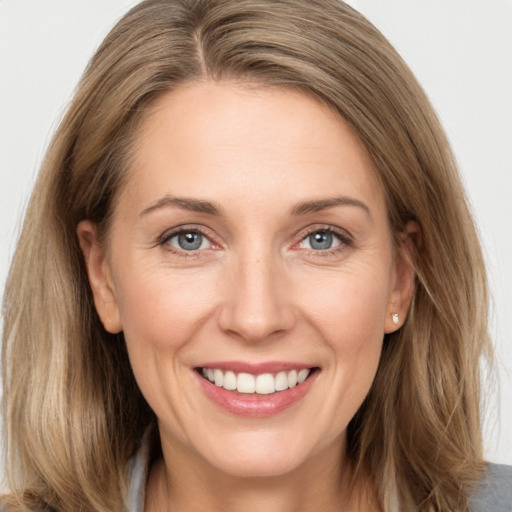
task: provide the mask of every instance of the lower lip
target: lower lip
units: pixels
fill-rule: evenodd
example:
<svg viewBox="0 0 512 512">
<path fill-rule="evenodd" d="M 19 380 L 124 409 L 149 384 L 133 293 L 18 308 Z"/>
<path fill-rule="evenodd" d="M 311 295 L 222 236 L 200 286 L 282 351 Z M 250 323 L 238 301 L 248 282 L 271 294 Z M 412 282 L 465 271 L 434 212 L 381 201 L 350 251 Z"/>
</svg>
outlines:
<svg viewBox="0 0 512 512">
<path fill-rule="evenodd" d="M 319 371 L 315 369 L 304 382 L 292 388 L 266 395 L 256 394 L 246 394 L 235 391 L 229 391 L 215 385 L 201 376 L 197 371 L 195 372 L 205 393 L 210 400 L 228 412 L 235 415 L 250 417 L 268 417 L 279 413 L 287 409 L 301 400 L 308 392 L 316 379 Z"/>
</svg>

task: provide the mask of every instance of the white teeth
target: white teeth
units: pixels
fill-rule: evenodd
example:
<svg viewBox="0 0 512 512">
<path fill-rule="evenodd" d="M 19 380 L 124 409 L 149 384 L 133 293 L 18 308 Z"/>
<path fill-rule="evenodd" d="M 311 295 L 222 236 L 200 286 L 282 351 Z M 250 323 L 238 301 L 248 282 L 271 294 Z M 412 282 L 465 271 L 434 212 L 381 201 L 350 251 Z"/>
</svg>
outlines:
<svg viewBox="0 0 512 512">
<path fill-rule="evenodd" d="M 275 390 L 278 391 L 282 391 L 288 389 L 288 377 L 286 372 L 282 371 L 277 374 L 275 380 Z"/>
<path fill-rule="evenodd" d="M 241 393 L 255 393 L 255 378 L 253 375 L 245 373 L 239 373 L 237 380 L 237 391 Z"/>
<path fill-rule="evenodd" d="M 256 377 L 256 384 L 255 389 L 256 393 L 261 394 L 270 394 L 275 392 L 275 380 L 272 374 L 261 374 Z"/>
<path fill-rule="evenodd" d="M 218 387 L 222 387 L 229 391 L 237 390 L 240 393 L 250 394 L 255 393 L 264 395 L 286 390 L 304 382 L 310 374 L 311 369 L 292 370 L 288 372 L 283 371 L 279 372 L 275 375 L 268 373 L 256 375 L 257 376 L 246 373 L 240 373 L 237 375 L 232 371 L 227 371 L 224 373 L 221 369 L 202 368 L 201 372 L 203 376 Z"/>
<path fill-rule="evenodd" d="M 288 386 L 291 388 L 297 385 L 297 371 L 295 370 L 293 370 L 288 373 Z"/>
<path fill-rule="evenodd" d="M 234 372 L 230 371 L 227 371 L 224 375 L 223 387 L 227 390 L 233 390 L 237 389 L 237 378 Z"/>
<path fill-rule="evenodd" d="M 308 369 L 303 369 L 299 371 L 298 374 L 297 378 L 298 384 L 300 384 L 304 382 L 308 376 L 310 372 Z"/>
<path fill-rule="evenodd" d="M 220 370 L 219 369 L 215 369 L 214 372 L 214 382 L 217 387 L 222 387 L 223 383 L 223 372 Z"/>
</svg>

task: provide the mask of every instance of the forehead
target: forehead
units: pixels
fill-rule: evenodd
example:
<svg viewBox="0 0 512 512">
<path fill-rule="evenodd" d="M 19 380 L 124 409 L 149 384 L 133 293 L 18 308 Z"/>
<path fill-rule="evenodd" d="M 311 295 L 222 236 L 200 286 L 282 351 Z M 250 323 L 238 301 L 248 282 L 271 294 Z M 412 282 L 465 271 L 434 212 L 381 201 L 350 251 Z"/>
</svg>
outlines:
<svg viewBox="0 0 512 512">
<path fill-rule="evenodd" d="M 127 191 L 147 200 L 155 199 L 164 193 L 183 196 L 196 195 L 233 202 L 240 196 L 260 199 L 260 203 L 280 197 L 283 203 L 308 199 L 314 196 L 325 197 L 335 194 L 349 194 L 359 196 L 378 207 L 382 206 L 382 189 L 371 162 L 364 148 L 347 124 L 329 108 L 313 98 L 295 90 L 257 87 L 227 82 L 206 82 L 188 84 L 160 98 L 146 114 L 137 133 L 133 164 L 129 173 Z"/>
</svg>

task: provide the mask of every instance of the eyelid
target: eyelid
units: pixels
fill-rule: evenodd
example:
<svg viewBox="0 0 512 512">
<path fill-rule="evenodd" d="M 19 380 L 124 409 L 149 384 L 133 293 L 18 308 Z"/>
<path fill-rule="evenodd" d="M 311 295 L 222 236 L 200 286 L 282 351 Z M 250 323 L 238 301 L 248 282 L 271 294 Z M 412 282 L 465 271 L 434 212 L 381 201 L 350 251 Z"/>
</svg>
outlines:
<svg viewBox="0 0 512 512">
<path fill-rule="evenodd" d="M 293 244 L 292 249 L 299 251 L 303 251 L 306 254 L 316 257 L 325 257 L 338 255 L 342 252 L 354 245 L 354 240 L 352 235 L 344 229 L 334 226 L 326 224 L 314 224 L 305 228 L 298 233 L 296 237 L 296 241 Z M 339 239 L 340 243 L 336 246 L 328 249 L 318 250 L 306 248 L 302 248 L 299 246 L 307 237 L 316 232 L 326 232 L 331 233 Z"/>
<path fill-rule="evenodd" d="M 185 224 L 183 225 L 175 226 L 165 231 L 158 238 L 156 245 L 160 246 L 165 250 L 189 257 L 208 250 L 217 249 L 222 246 L 218 239 L 212 231 L 204 226 L 196 224 Z M 198 233 L 207 238 L 211 245 L 209 248 L 192 251 L 186 251 L 170 245 L 168 241 L 174 237 L 183 233 L 187 233 L 192 232 Z"/>
<path fill-rule="evenodd" d="M 215 250 L 223 247 L 223 245 L 213 231 L 205 226 L 197 224 L 182 224 L 166 230 L 159 236 L 155 245 L 161 246 L 165 250 L 184 256 L 197 256 L 201 253 L 211 250 Z M 332 233 L 342 242 L 336 247 L 322 251 L 314 250 L 309 250 L 309 252 L 315 253 L 319 255 L 340 251 L 355 244 L 353 237 L 347 230 L 328 224 L 313 224 L 300 230 L 294 238 L 292 249 L 296 249 L 299 244 L 306 238 L 313 233 L 322 231 Z M 167 242 L 173 237 L 185 232 L 196 232 L 207 238 L 211 244 L 210 248 L 192 251 L 185 251 L 169 245 Z M 308 249 L 297 248 L 306 252 Z"/>
<path fill-rule="evenodd" d="M 196 231 L 188 230 L 183 232 L 178 232 L 167 238 L 165 243 L 169 245 L 175 249 L 179 251 L 183 250 L 183 251 L 192 253 L 193 252 L 199 252 L 203 250 L 209 249 L 212 247 L 212 243 L 210 239 L 206 236 Z M 192 249 L 187 250 L 187 249 L 180 247 L 180 238 L 184 235 L 189 235 L 191 234 L 198 237 L 200 241 L 199 247 Z"/>
<path fill-rule="evenodd" d="M 353 236 L 349 232 L 344 229 L 335 226 L 324 224 L 316 224 L 305 227 L 297 236 L 298 240 L 295 244 L 303 240 L 310 235 L 317 232 L 327 232 L 332 233 L 338 237 L 343 243 L 348 244 L 353 243 Z"/>
</svg>

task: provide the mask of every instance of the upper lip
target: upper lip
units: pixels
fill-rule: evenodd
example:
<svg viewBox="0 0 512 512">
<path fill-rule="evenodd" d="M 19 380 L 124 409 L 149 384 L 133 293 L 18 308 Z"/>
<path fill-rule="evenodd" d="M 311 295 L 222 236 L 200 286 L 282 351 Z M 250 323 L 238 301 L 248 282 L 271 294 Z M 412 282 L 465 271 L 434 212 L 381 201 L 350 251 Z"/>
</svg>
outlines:
<svg viewBox="0 0 512 512">
<path fill-rule="evenodd" d="M 255 375 L 267 373 L 277 373 L 283 371 L 288 371 L 314 368 L 315 366 L 307 363 L 299 362 L 291 362 L 275 361 L 256 363 L 240 361 L 216 361 L 214 362 L 206 362 L 203 364 L 197 366 L 197 368 L 216 369 L 224 371 L 231 371 L 235 373 L 247 373 Z"/>
</svg>

